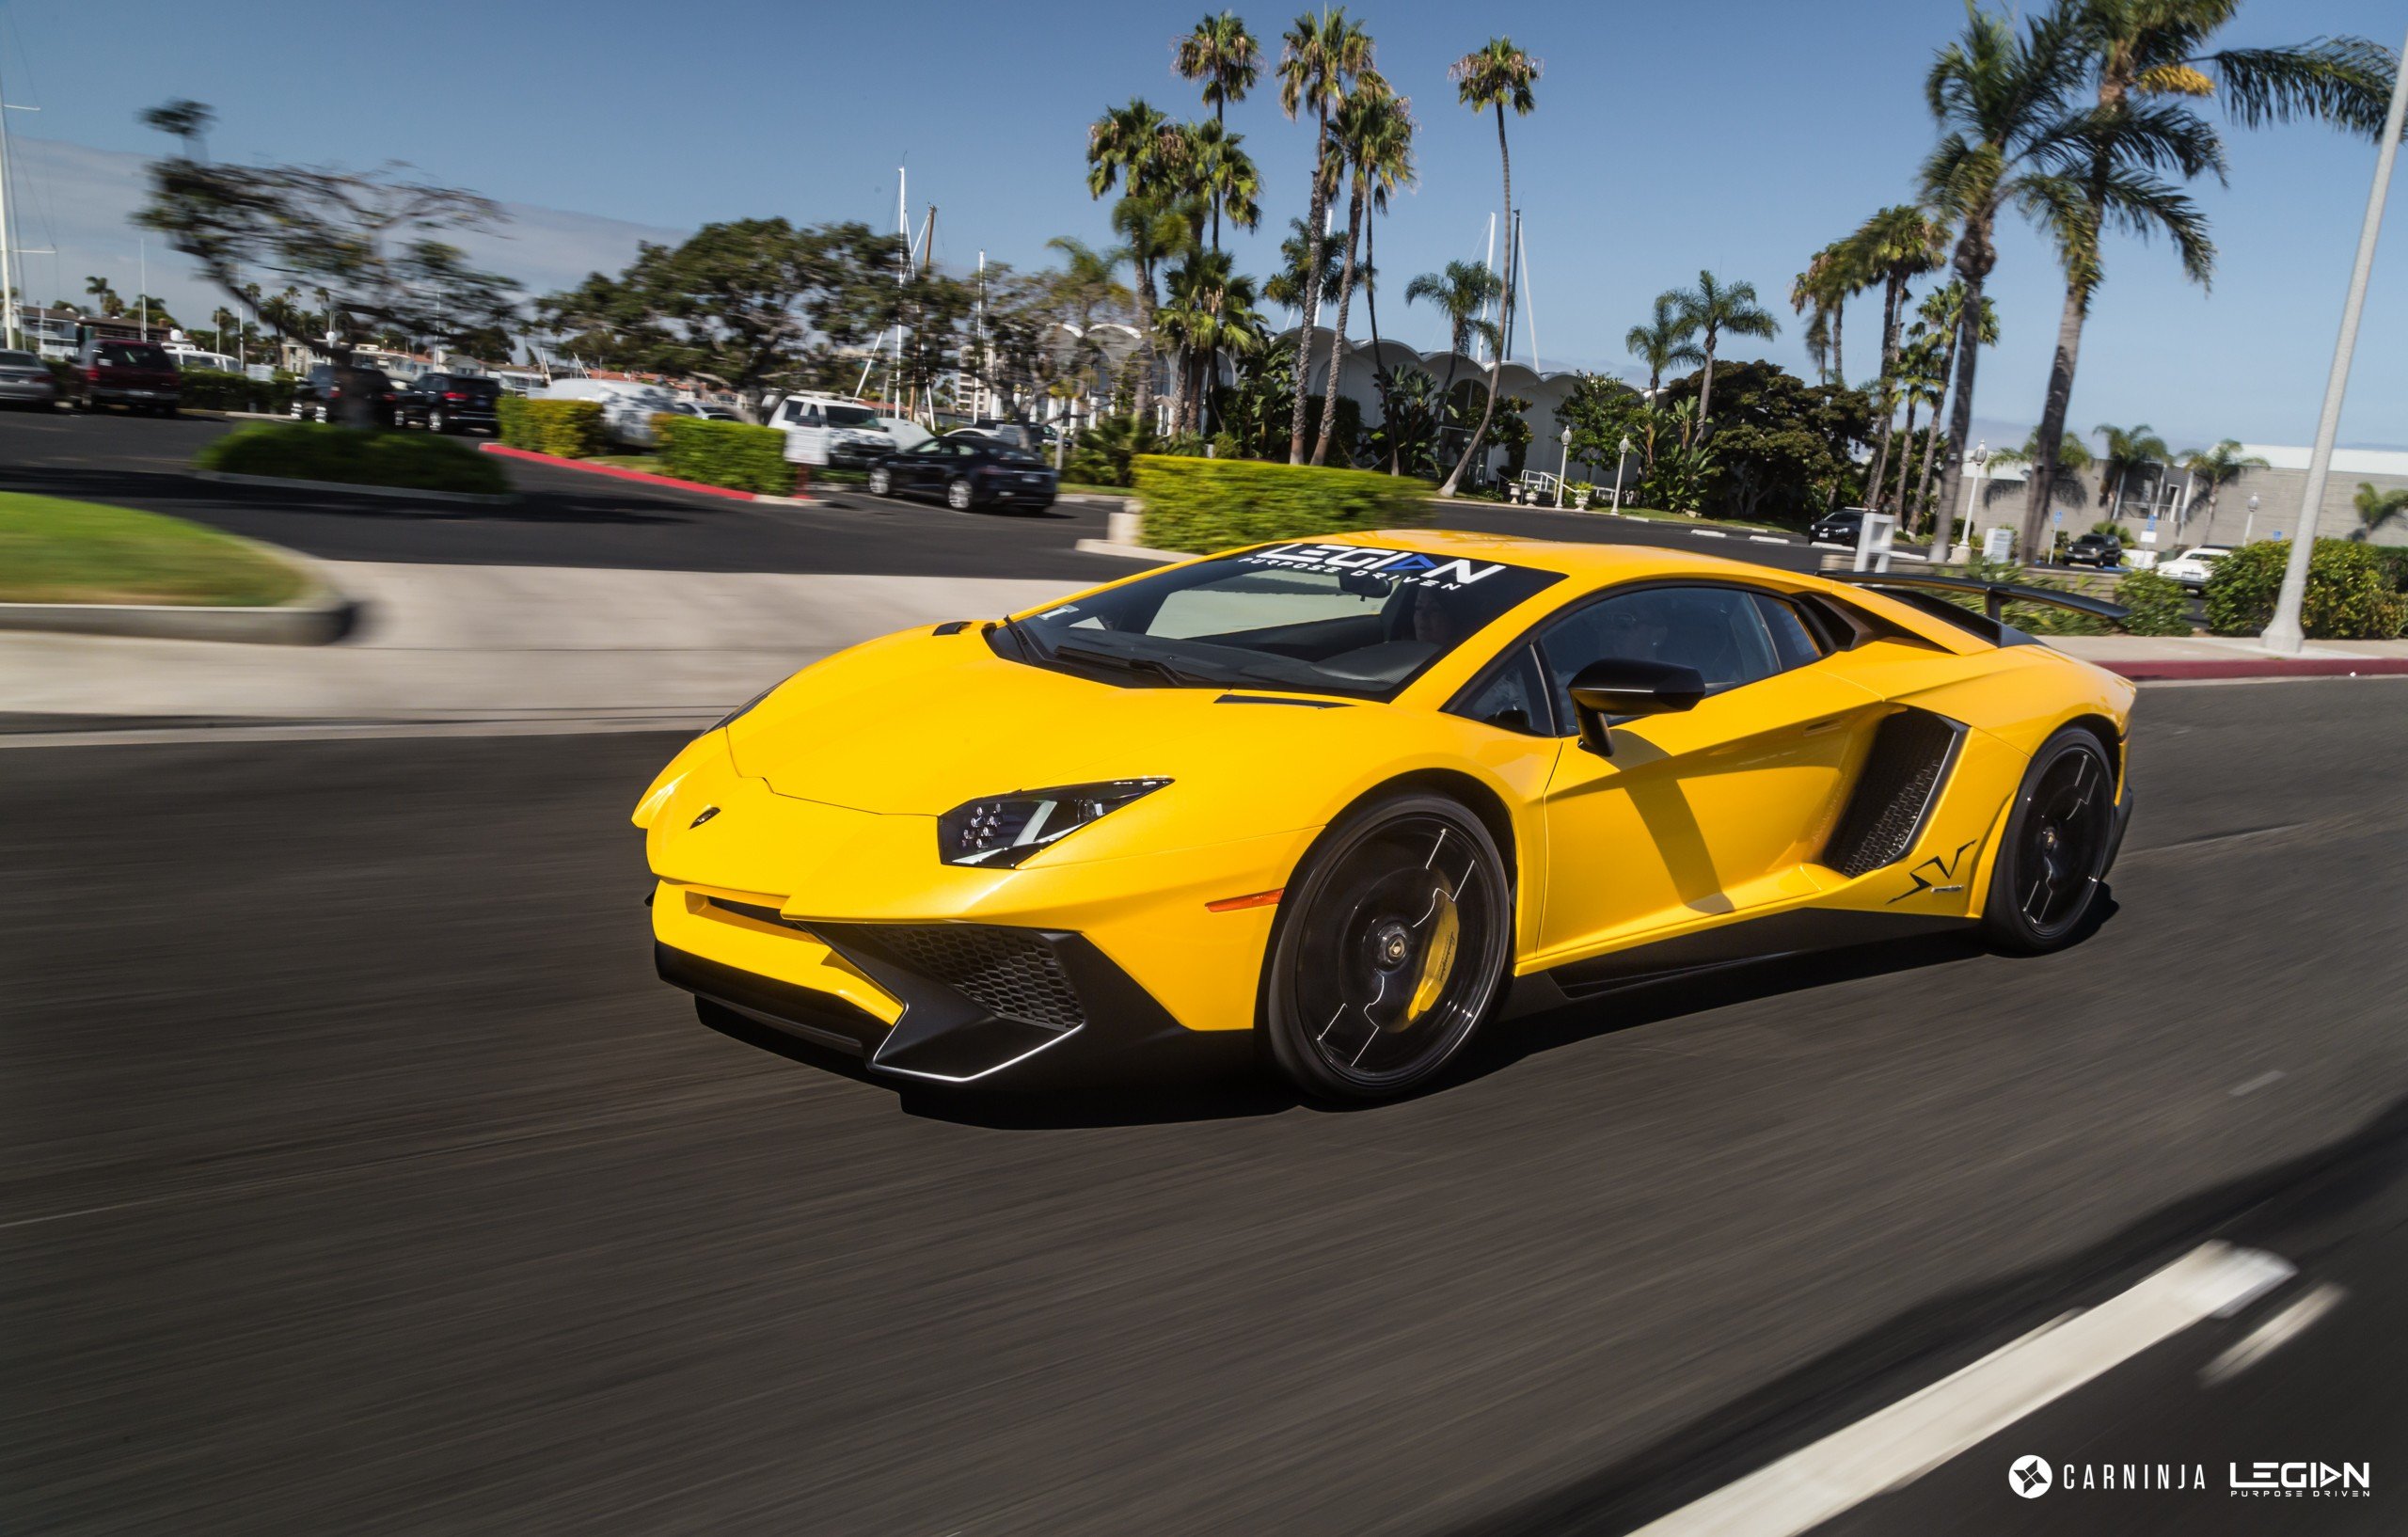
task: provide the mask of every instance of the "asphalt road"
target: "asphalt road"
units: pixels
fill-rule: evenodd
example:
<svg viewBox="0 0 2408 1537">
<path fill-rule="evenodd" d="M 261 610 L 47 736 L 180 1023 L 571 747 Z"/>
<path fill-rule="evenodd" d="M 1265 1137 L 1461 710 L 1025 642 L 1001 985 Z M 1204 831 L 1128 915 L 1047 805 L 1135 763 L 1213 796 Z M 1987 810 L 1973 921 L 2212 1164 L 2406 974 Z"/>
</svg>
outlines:
<svg viewBox="0 0 2408 1537">
<path fill-rule="evenodd" d="M 1128 560 L 1077 552 L 1078 540 L 1105 538 L 1109 508 L 1098 502 L 1063 500 L 1045 513 L 955 513 L 933 503 L 834 488 L 803 508 L 748 504 L 515 460 L 507 467 L 523 500 L 504 508 L 220 484 L 184 473 L 195 452 L 236 423 L 189 415 L 175 420 L 0 411 L 0 488 L 119 503 L 179 515 L 330 560 L 711 571 L 1025 577 L 1092 582 L 1132 572 Z M 1814 569 L 1821 555 L 1801 545 L 1751 542 L 1744 532 L 1709 539 L 1684 526 L 1466 502 L 1434 515 L 1435 525 L 1560 539 L 1673 546 L 1796 569 Z"/>
<path fill-rule="evenodd" d="M 1783 1437 L 1920 1384 L 2093 1287 L 2179 1250 L 2408 1095 L 2406 911 L 2408 685 L 2340 681 L 2147 690 L 2133 749 L 2140 808 L 2102 929 L 2068 954 L 2017 961 L 1939 945 L 1749 968 L 1500 1027 L 1440 1090 L 1392 1107 L 1333 1114 L 1250 1084 L 1073 1100 L 957 1101 L 897 1095 L 712 1031 L 650 976 L 631 800 L 673 743 L 654 736 L 0 749 L 0 1525 L 23 1532 L 1467 1533 L 1609 1529 L 1717 1482 Z M 1987 1468 L 1982 1520 L 2083 1530 L 2066 1505 L 2018 1511 Z M 1915 1507 L 1873 1530 L 1956 1529 L 1954 1515 Z M 2346 1418 L 2352 1392 L 2397 1392 L 2353 1375 L 2319 1407 Z M 2316 1529 L 2297 1509 L 2268 1512 L 2264 1530 Z M 2396 1458 L 2374 1508 L 2400 1511 Z"/>
</svg>

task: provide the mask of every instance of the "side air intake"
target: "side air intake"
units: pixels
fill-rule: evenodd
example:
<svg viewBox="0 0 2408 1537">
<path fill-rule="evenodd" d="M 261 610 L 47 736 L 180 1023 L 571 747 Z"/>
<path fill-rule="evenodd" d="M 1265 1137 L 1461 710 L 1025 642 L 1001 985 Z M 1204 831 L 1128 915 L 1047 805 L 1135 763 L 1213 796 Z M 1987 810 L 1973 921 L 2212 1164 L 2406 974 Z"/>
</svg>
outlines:
<svg viewBox="0 0 2408 1537">
<path fill-rule="evenodd" d="M 1886 718 L 1877 728 L 1873 743 L 1821 863 L 1852 879 L 1902 859 L 1915 845 L 1963 734 L 1963 725 L 1929 712 L 1909 708 Z"/>
</svg>

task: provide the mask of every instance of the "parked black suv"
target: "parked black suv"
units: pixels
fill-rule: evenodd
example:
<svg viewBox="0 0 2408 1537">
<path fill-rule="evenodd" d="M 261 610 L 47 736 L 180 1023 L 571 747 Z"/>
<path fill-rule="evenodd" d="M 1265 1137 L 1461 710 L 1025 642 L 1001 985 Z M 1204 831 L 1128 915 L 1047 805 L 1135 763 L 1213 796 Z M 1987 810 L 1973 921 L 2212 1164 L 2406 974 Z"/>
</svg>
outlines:
<svg viewBox="0 0 2408 1537">
<path fill-rule="evenodd" d="M 396 395 L 393 424 L 398 427 L 422 426 L 435 433 L 483 432 L 490 435 L 498 432 L 498 401 L 502 390 L 499 382 L 489 377 L 436 372 L 421 375 Z"/>
<path fill-rule="evenodd" d="M 341 391 L 334 366 L 323 363 L 312 368 L 296 383 L 290 415 L 296 420 L 336 421 L 341 418 Z M 398 388 L 380 369 L 360 369 L 361 388 L 369 395 L 375 425 L 388 426 L 393 424 Z"/>
<path fill-rule="evenodd" d="M 181 375 L 171 357 L 157 342 L 94 338 L 84 341 L 68 380 L 68 399 L 72 405 L 87 411 L 114 404 L 140 413 L 175 414 L 180 403 Z"/>
<path fill-rule="evenodd" d="M 2122 550 L 2119 541 L 2108 536 L 2095 533 L 2086 533 L 2072 539 L 2063 556 L 2063 563 L 2067 566 L 2089 565 L 2102 569 L 2115 568 L 2121 564 Z"/>
</svg>

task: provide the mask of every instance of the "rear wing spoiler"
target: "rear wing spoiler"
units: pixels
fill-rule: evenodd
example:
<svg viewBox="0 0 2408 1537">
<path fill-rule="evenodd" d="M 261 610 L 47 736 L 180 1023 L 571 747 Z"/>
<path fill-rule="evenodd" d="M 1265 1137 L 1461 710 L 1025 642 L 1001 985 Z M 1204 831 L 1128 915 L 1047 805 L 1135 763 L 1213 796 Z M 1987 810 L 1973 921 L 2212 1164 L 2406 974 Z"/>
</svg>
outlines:
<svg viewBox="0 0 2408 1537">
<path fill-rule="evenodd" d="M 1991 621 L 2000 622 L 2008 602 L 2026 602 L 2048 605 L 2115 623 L 2126 621 L 2131 613 L 2126 607 L 2102 599 L 2071 593 L 1981 579 L 1909 573 L 1835 572 L 1825 574 L 1830 578 L 1877 591 L 1888 588 L 1982 594 L 1985 601 L 1985 613 Z"/>
</svg>

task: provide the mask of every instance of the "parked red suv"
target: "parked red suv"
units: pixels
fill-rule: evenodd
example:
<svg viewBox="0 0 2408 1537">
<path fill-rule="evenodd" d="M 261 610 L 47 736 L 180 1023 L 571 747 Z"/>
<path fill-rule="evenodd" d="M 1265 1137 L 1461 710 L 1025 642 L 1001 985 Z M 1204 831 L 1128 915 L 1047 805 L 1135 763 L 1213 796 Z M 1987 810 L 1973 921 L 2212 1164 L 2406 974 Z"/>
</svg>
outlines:
<svg viewBox="0 0 2408 1537">
<path fill-rule="evenodd" d="M 89 338 L 83 342 L 68 383 L 68 399 L 74 407 L 90 411 L 112 404 L 144 414 L 175 415 L 180 402 L 181 376 L 170 356 L 156 342 Z"/>
</svg>

